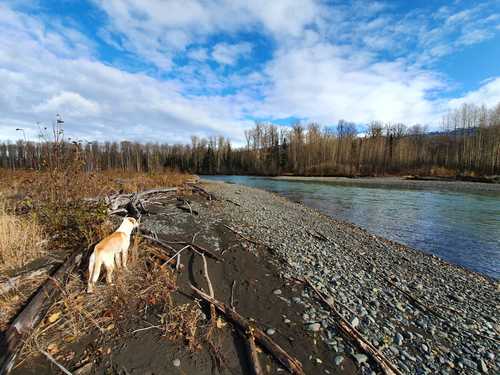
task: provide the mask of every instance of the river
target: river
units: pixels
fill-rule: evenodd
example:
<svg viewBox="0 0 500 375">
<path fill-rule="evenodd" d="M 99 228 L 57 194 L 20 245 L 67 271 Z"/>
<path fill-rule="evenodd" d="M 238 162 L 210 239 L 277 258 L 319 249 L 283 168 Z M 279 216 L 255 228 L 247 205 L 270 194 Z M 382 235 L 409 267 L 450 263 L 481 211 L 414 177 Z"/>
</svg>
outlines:
<svg viewBox="0 0 500 375">
<path fill-rule="evenodd" d="M 434 254 L 447 261 L 495 278 L 500 279 L 500 195 L 429 189 L 417 189 L 347 185 L 339 185 L 332 182 L 300 181 L 277 180 L 263 177 L 243 176 L 203 176 L 202 179 L 230 182 L 268 190 L 321 211 L 331 217 L 353 223 L 373 233 L 428 253 Z"/>
</svg>

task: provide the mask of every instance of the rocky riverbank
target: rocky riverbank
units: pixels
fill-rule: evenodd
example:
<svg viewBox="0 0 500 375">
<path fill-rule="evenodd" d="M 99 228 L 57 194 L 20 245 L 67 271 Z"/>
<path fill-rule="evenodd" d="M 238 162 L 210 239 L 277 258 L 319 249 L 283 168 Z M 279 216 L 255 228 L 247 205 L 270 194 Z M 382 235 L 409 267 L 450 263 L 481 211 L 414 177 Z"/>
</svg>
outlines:
<svg viewBox="0 0 500 375">
<path fill-rule="evenodd" d="M 456 266 L 434 257 L 373 235 L 353 225 L 335 220 L 302 205 L 265 191 L 231 184 L 211 183 L 206 187 L 224 202 L 217 206 L 218 214 L 249 238 L 256 239 L 267 246 L 284 280 L 307 277 L 318 287 L 332 296 L 343 316 L 403 372 L 407 374 L 465 373 L 499 373 L 500 361 L 497 355 L 500 339 L 498 282 Z M 287 300 L 291 307 L 298 304 L 305 307 L 302 317 L 305 330 L 316 331 L 319 336 L 331 349 L 331 360 L 340 368 L 346 359 L 357 361 L 361 373 L 371 374 L 377 367 L 365 353 L 339 335 L 336 322 L 320 304 L 312 291 L 306 289 Z"/>
</svg>

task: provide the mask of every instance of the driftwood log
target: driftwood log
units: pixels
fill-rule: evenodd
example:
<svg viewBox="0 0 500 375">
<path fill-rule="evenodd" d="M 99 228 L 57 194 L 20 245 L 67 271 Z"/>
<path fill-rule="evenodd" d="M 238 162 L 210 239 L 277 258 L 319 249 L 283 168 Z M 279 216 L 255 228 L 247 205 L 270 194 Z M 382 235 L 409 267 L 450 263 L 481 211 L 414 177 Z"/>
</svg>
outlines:
<svg viewBox="0 0 500 375">
<path fill-rule="evenodd" d="M 248 320 L 241 316 L 240 314 L 228 307 L 223 303 L 211 297 L 202 291 L 191 285 L 191 287 L 198 297 L 215 306 L 216 309 L 232 322 L 241 330 L 245 332 L 249 331 L 253 333 L 254 339 L 290 372 L 290 373 L 298 375 L 305 375 L 301 362 L 292 357 L 265 333 L 257 327 L 253 327 Z"/>
<path fill-rule="evenodd" d="M 81 262 L 83 255 L 83 250 L 77 250 L 70 255 L 66 260 L 43 285 L 37 292 L 27 305 L 23 308 L 8 328 L 0 344 L 0 375 L 8 374 L 11 370 L 17 356 L 25 340 L 32 331 L 39 323 L 43 318 L 47 308 L 53 303 L 61 291 L 60 287 L 66 282 L 68 276 Z"/>
<path fill-rule="evenodd" d="M 54 266 L 54 263 L 51 263 L 40 268 L 30 271 L 22 273 L 12 277 L 8 278 L 0 283 L 0 295 L 8 293 L 18 288 L 23 284 L 31 279 L 37 278 L 38 277 L 45 276 L 50 273 Z"/>
<path fill-rule="evenodd" d="M 173 187 L 167 188 L 146 190 L 138 193 L 118 194 L 107 197 L 105 200 L 109 207 L 110 213 L 117 212 L 121 209 L 128 209 L 131 202 L 135 209 L 138 210 L 137 206 L 139 201 L 150 195 L 166 193 L 173 192 L 177 192 L 177 188 Z"/>
<path fill-rule="evenodd" d="M 324 293 L 319 290 L 311 283 L 309 279 L 305 279 L 306 282 L 314 291 L 318 295 L 322 302 L 328 306 L 337 320 L 340 331 L 347 338 L 355 341 L 355 343 L 373 359 L 387 375 L 403 375 L 394 364 L 393 364 L 376 348 L 357 331 L 340 313 L 335 306 L 332 298 L 328 298 Z"/>
</svg>

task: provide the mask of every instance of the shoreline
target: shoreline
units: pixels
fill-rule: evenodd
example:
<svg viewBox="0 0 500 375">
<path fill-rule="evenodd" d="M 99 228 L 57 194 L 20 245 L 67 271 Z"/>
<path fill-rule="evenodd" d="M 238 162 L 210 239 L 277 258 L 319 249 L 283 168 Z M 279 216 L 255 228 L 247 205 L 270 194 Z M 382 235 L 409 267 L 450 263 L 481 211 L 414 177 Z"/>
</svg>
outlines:
<svg viewBox="0 0 500 375">
<path fill-rule="evenodd" d="M 372 234 L 352 224 L 337 220 L 273 193 L 240 185 L 208 182 L 206 186 L 225 201 L 221 212 L 248 238 L 258 239 L 268 248 L 284 280 L 308 277 L 318 287 L 333 297 L 346 319 L 405 373 L 435 373 L 441 371 L 479 371 L 498 370 L 500 364 L 494 353 L 499 337 L 500 328 L 495 317 L 498 282 L 492 278 L 449 263 L 437 257 Z M 304 290 L 301 296 L 308 300 L 303 318 L 305 326 L 313 322 L 321 322 L 320 336 L 336 354 L 336 360 L 346 357 L 355 358 L 361 367 L 370 367 L 362 356 L 338 337 L 335 324 L 309 291 Z M 328 240 L 316 238 L 313 233 L 319 233 Z"/>
<path fill-rule="evenodd" d="M 443 190 L 476 193 L 489 193 L 500 194 L 500 184 L 479 182 L 459 181 L 427 180 L 407 180 L 400 177 L 361 177 L 357 178 L 339 177 L 316 177 L 294 176 L 276 176 L 267 178 L 278 180 L 294 181 L 303 182 L 310 182 L 329 183 L 341 185 L 375 187 L 398 188 L 423 189 Z"/>
</svg>

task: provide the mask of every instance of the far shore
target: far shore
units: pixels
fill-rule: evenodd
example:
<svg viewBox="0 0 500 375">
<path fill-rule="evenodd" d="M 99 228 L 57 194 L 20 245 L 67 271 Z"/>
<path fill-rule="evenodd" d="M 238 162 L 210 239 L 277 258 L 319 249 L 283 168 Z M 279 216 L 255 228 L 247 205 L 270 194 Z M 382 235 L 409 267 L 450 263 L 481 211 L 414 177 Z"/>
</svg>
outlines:
<svg viewBox="0 0 500 375">
<path fill-rule="evenodd" d="M 320 182 L 337 184 L 342 185 L 348 185 L 376 187 L 386 187 L 424 189 L 449 190 L 468 192 L 485 192 L 500 193 L 500 184 L 496 183 L 473 182 L 463 181 L 429 180 L 418 180 L 406 179 L 403 177 L 358 177 L 354 178 L 342 177 L 317 177 L 295 176 L 278 176 L 269 178 L 279 180 L 310 182 Z"/>
</svg>

